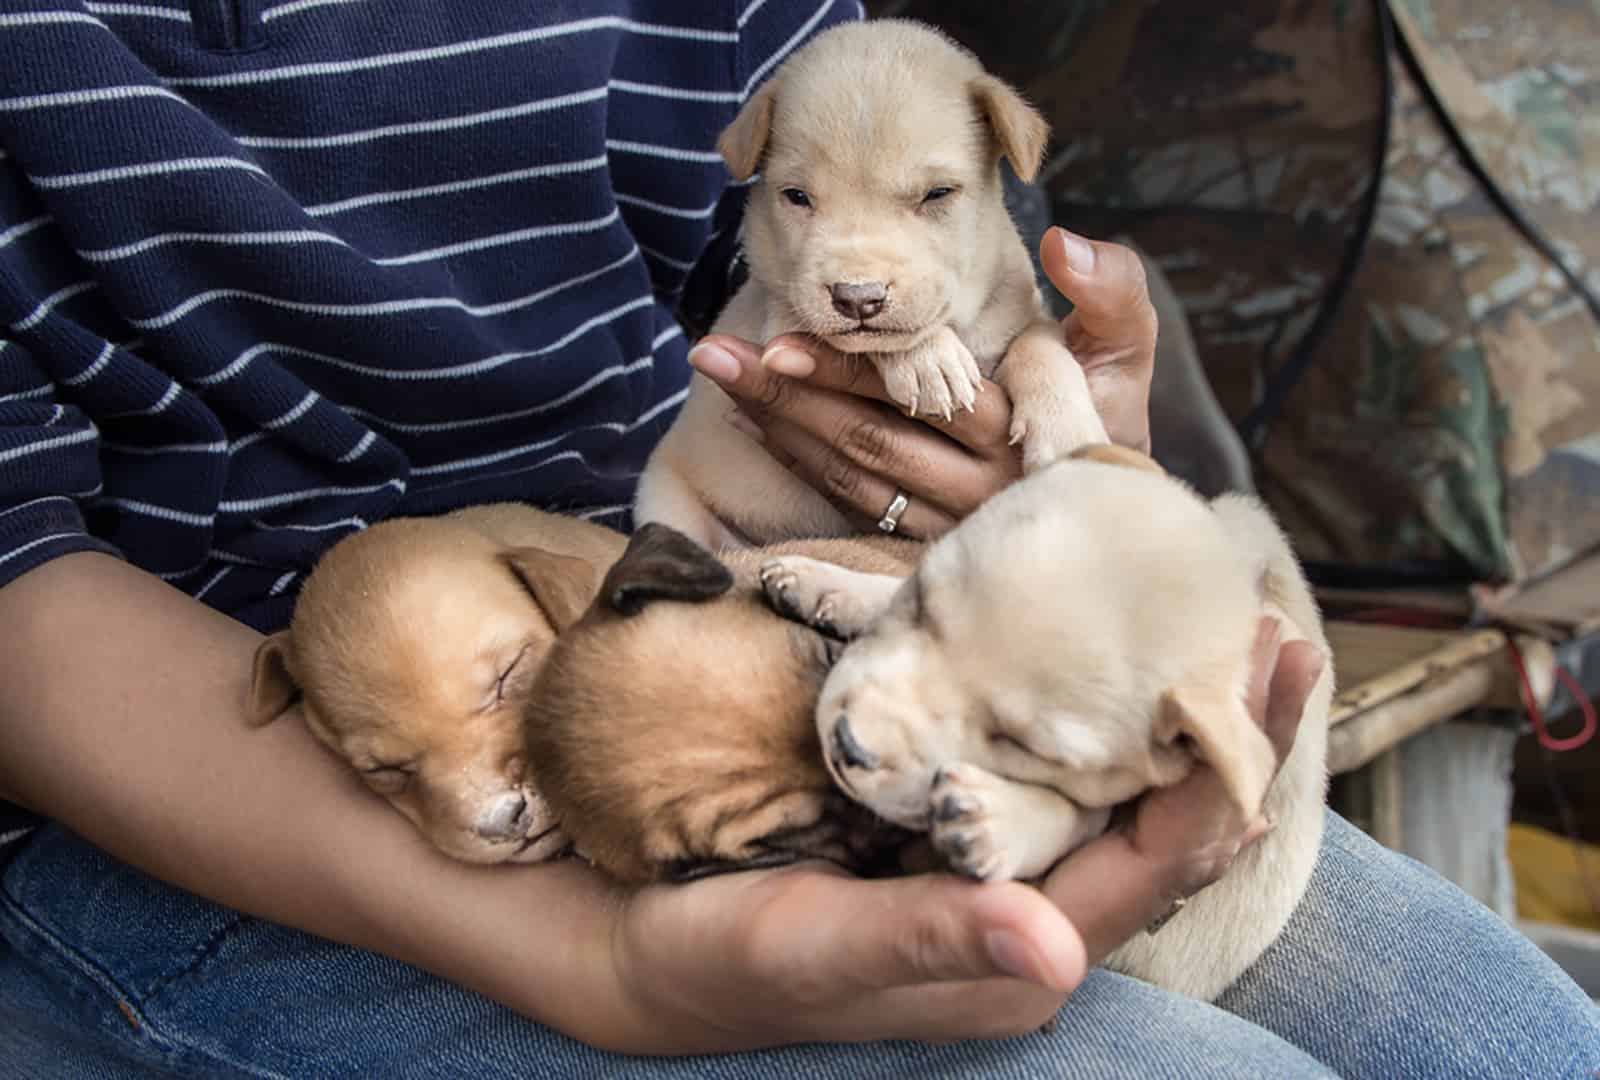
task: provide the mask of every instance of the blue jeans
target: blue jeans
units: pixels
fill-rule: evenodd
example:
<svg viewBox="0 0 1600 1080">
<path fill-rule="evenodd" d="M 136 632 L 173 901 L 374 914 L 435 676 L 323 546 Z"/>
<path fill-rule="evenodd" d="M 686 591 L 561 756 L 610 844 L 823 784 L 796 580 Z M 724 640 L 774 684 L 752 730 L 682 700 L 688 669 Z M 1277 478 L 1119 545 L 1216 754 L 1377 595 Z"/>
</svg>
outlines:
<svg viewBox="0 0 1600 1080">
<path fill-rule="evenodd" d="M 0 875 L 0 1076 L 94 1078 L 151 1075 L 433 1077 L 1093 1077 L 1148 1076 L 1445 1078 L 1589 1078 L 1600 1068 L 1600 1012 L 1563 973 L 1505 923 L 1426 869 L 1383 849 L 1332 813 L 1311 889 L 1284 935 L 1216 1005 L 1201 1004 L 1109 972 L 1095 971 L 1063 1009 L 1053 1030 L 1018 1039 L 934 1047 L 902 1043 L 802 1047 L 713 1058 L 632 1060 L 601 1053 L 406 965 L 232 912 L 156 882 L 52 826 L 31 836 Z"/>
</svg>

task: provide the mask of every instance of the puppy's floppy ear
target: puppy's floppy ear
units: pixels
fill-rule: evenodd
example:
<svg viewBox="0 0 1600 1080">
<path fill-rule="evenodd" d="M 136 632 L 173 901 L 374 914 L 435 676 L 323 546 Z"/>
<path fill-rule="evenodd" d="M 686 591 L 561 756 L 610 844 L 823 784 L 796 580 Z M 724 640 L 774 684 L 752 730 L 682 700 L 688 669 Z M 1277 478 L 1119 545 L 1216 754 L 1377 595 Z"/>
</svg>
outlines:
<svg viewBox="0 0 1600 1080">
<path fill-rule="evenodd" d="M 532 545 L 506 550 L 500 557 L 520 580 L 556 632 L 563 631 L 581 617 L 596 596 L 598 575 L 596 569 L 583 559 L 557 554 Z"/>
<path fill-rule="evenodd" d="M 608 573 L 601 587 L 600 600 L 604 607 L 621 615 L 634 615 L 651 601 L 661 599 L 701 603 L 727 592 L 733 585 L 732 573 L 707 550 L 683 534 L 658 523 L 647 523 L 634 533 L 623 555 Z"/>
<path fill-rule="evenodd" d="M 993 132 L 1002 152 L 1010 161 L 1013 169 L 1022 181 L 1031 182 L 1038 173 L 1049 133 L 1049 127 L 1042 115 L 1008 84 L 994 76 L 985 74 L 972 81 L 971 91 L 980 114 Z"/>
<path fill-rule="evenodd" d="M 1124 466 L 1164 475 L 1166 471 L 1152 458 L 1136 450 L 1115 444 L 1104 443 L 1102 444 L 1086 444 L 1071 452 L 1069 458 L 1093 461 L 1107 464 Z"/>
<path fill-rule="evenodd" d="M 732 122 L 723 132 L 717 141 L 716 146 L 734 179 L 738 181 L 745 181 L 756 172 L 768 142 L 775 99 L 775 83 L 770 79 L 750 97 Z"/>
<path fill-rule="evenodd" d="M 284 630 L 267 637 L 258 647 L 254 655 L 252 680 L 247 706 L 247 723 L 258 728 L 272 721 L 290 707 L 299 698 L 299 688 L 292 671 L 292 643 L 289 630 Z"/>
<path fill-rule="evenodd" d="M 1265 733 L 1253 721 L 1242 699 L 1236 694 L 1206 685 L 1174 688 L 1163 696 L 1156 730 L 1158 739 L 1169 742 L 1181 736 L 1191 739 L 1199 757 L 1217 772 L 1235 805 L 1248 818 L 1258 813 L 1277 768 L 1275 752 Z"/>
</svg>

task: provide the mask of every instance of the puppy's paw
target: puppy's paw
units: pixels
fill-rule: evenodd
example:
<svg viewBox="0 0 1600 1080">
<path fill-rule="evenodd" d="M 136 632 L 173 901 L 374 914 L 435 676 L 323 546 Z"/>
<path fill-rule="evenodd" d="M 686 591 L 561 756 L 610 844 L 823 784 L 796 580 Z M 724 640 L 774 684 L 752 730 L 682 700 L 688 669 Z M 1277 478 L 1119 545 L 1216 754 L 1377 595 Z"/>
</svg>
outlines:
<svg viewBox="0 0 1600 1080">
<path fill-rule="evenodd" d="M 975 359 L 952 329 L 945 327 L 928 340 L 904 352 L 875 354 L 873 358 L 890 398 L 913 416 L 936 417 L 949 421 L 957 410 L 972 411 L 982 384 L 982 375 Z"/>
<path fill-rule="evenodd" d="M 1047 390 L 1036 389 L 1013 399 L 1009 444 L 1022 446 L 1023 472 L 1029 474 L 1066 457 L 1085 444 L 1106 442 L 1105 431 L 1091 400 L 1073 388 L 1053 387 Z"/>
<path fill-rule="evenodd" d="M 758 572 L 764 594 L 775 611 L 786 618 L 808 626 L 830 637 L 843 637 L 835 610 L 849 599 L 830 589 L 828 581 L 830 565 L 802 556 L 783 556 L 769 560 L 761 565 Z"/>
<path fill-rule="evenodd" d="M 1006 801 L 995 785 L 1007 783 L 981 770 L 958 765 L 944 768 L 936 776 L 930 792 L 930 840 L 952 871 L 982 881 L 1012 880 L 1018 876 L 1019 860 L 1007 842 L 1016 838 L 1002 819 Z"/>
</svg>

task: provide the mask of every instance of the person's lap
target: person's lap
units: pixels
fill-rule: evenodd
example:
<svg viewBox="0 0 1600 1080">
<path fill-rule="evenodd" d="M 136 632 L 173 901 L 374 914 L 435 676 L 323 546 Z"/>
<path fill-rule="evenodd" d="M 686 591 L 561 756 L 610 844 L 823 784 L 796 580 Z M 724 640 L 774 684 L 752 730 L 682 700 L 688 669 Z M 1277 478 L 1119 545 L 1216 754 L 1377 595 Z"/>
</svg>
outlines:
<svg viewBox="0 0 1600 1080">
<path fill-rule="evenodd" d="M 1491 914 L 1423 868 L 1390 854 L 1332 815 L 1313 887 L 1282 939 L 1213 1008 L 1108 972 L 1094 972 L 1062 1011 L 1054 1030 L 1014 1040 L 935 1047 L 906 1044 L 823 1046 L 705 1059 L 624 1059 L 607 1056 L 405 965 L 233 913 L 154 882 L 53 827 L 33 835 L 0 876 L 0 1060 L 28 1076 L 261 1075 L 754 1077 L 759 1076 L 1096 1076 L 1153 1075 L 1411 1077 L 1588 1076 L 1600 1063 L 1600 1019 L 1586 997 L 1535 949 Z"/>
</svg>

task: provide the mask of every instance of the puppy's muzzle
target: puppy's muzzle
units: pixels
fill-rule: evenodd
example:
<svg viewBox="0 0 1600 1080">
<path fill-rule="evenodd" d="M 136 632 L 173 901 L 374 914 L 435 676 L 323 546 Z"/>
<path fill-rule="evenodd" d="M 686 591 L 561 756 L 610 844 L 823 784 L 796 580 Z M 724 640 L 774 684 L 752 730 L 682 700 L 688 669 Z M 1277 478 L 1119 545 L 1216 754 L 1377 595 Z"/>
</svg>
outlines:
<svg viewBox="0 0 1600 1080">
<path fill-rule="evenodd" d="M 881 762 L 879 756 L 866 748 L 857 740 L 850 726 L 847 715 L 840 715 L 832 730 L 832 748 L 835 759 L 846 766 L 866 770 L 876 769 Z"/>
<path fill-rule="evenodd" d="M 830 287 L 832 304 L 836 311 L 848 318 L 863 322 L 879 315 L 887 304 L 887 287 L 884 282 L 873 281 L 858 283 L 837 282 Z"/>
<path fill-rule="evenodd" d="M 527 825 L 528 801 L 521 793 L 508 792 L 491 801 L 479 816 L 473 827 L 474 833 L 483 839 L 492 840 L 507 839 L 523 835 Z"/>
</svg>

